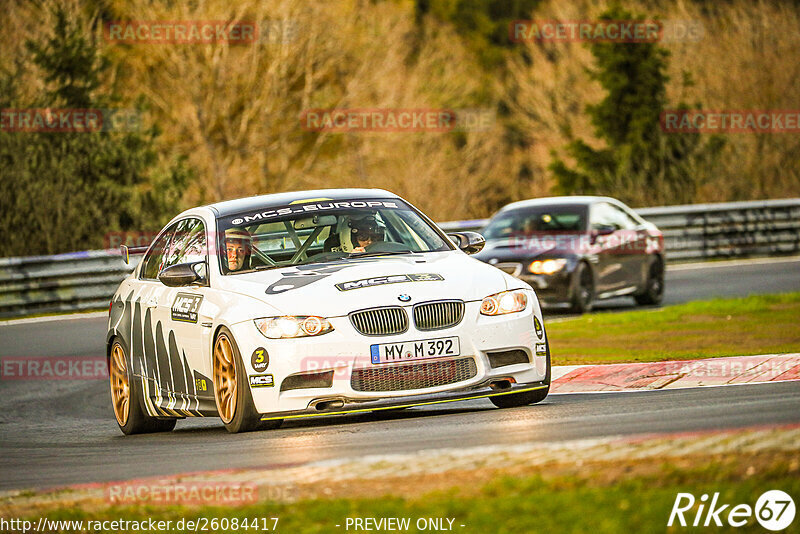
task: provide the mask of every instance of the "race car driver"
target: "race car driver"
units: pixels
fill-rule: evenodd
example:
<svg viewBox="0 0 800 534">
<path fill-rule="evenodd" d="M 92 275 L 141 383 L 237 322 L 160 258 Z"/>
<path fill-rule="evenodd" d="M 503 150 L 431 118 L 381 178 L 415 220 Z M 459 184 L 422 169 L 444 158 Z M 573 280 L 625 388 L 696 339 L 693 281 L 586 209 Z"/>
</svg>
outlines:
<svg viewBox="0 0 800 534">
<path fill-rule="evenodd" d="M 354 246 L 352 252 L 356 253 L 361 252 L 365 252 L 366 247 L 374 243 L 384 241 L 385 237 L 385 231 L 384 227 L 380 225 L 374 216 L 368 216 L 361 219 L 350 221 L 351 235 L 351 241 Z"/>
<path fill-rule="evenodd" d="M 247 230 L 239 228 L 230 229 L 225 232 L 225 239 L 228 270 L 232 272 L 249 269 L 252 243 L 252 237 Z"/>
</svg>

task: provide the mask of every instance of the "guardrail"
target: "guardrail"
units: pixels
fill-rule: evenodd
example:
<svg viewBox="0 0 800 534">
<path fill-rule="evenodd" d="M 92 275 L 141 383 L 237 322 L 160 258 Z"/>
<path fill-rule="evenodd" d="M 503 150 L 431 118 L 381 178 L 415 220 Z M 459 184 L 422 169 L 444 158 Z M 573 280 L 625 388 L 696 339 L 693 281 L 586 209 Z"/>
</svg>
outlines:
<svg viewBox="0 0 800 534">
<path fill-rule="evenodd" d="M 133 269 L 134 265 L 126 265 L 118 251 L 107 251 L 101 250 L 46 256 L 0 258 L 0 317 L 12 317 L 40 313 L 64 312 L 108 308 L 110 298 L 122 279 Z"/>
<path fill-rule="evenodd" d="M 657 225 L 664 232 L 667 260 L 672 262 L 763 255 L 800 254 L 800 198 L 792 199 L 643 208 L 636 210 L 641 216 Z M 126 265 L 118 251 L 90 251 L 50 256 L 0 258 L 0 317 L 12 317 L 32 314 L 107 308 L 110 297 L 121 280 L 133 269 L 133 265 Z M 481 230 L 489 219 L 439 223 L 445 231 Z"/>
</svg>

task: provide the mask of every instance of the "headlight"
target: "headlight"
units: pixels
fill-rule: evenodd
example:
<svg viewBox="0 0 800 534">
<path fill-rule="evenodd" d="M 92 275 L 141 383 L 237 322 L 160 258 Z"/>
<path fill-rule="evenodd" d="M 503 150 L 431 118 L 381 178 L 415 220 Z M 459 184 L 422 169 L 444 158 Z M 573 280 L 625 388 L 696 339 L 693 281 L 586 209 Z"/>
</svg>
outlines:
<svg viewBox="0 0 800 534">
<path fill-rule="evenodd" d="M 526 308 L 528 299 L 526 292 L 522 290 L 515 290 L 498 293 L 484 298 L 481 304 L 480 314 L 484 315 L 493 316 L 523 311 Z"/>
<path fill-rule="evenodd" d="M 328 320 L 324 318 L 315 316 L 281 316 L 256 319 L 254 324 L 264 336 L 271 339 L 294 338 L 321 335 L 330 332 L 334 329 Z"/>
<path fill-rule="evenodd" d="M 567 262 L 566 259 L 561 258 L 559 259 L 550 259 L 533 261 L 529 266 L 529 271 L 535 274 L 540 274 L 551 275 L 563 269 Z"/>
</svg>

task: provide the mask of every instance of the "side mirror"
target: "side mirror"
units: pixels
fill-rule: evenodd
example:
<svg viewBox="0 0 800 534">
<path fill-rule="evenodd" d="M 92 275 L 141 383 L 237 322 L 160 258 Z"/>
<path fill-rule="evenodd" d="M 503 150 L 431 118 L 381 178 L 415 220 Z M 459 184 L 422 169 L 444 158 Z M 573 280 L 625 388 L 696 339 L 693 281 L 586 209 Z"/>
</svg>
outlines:
<svg viewBox="0 0 800 534">
<path fill-rule="evenodd" d="M 599 225 L 592 229 L 591 234 L 591 242 L 594 243 L 599 236 L 606 236 L 611 234 L 615 232 L 616 228 L 611 225 Z"/>
<path fill-rule="evenodd" d="M 459 249 L 468 254 L 474 254 L 481 251 L 485 244 L 485 239 L 481 234 L 474 232 L 456 232 L 447 234 L 448 236 Z"/>
<path fill-rule="evenodd" d="M 205 262 L 195 262 L 193 263 L 186 263 L 174 265 L 166 268 L 161 271 L 158 276 L 159 280 L 165 285 L 169 287 L 177 287 L 186 286 L 198 282 L 204 282 L 205 278 L 204 274 L 205 268 Z"/>
<path fill-rule="evenodd" d="M 128 264 L 130 263 L 130 255 L 141 255 L 146 253 L 149 247 L 150 246 L 129 247 L 125 245 L 120 245 L 120 252 L 125 263 Z"/>
</svg>

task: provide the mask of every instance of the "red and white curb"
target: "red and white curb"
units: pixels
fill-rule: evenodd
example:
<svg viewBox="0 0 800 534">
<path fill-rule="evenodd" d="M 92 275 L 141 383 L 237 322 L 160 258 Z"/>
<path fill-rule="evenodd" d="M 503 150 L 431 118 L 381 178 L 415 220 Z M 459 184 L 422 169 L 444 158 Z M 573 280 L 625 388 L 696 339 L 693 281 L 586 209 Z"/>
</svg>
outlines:
<svg viewBox="0 0 800 534">
<path fill-rule="evenodd" d="M 744 356 L 692 360 L 638 363 L 608 364 L 553 367 L 551 393 L 603 392 L 673 389 L 709 386 L 735 385 L 800 380 L 800 353 Z"/>
</svg>

